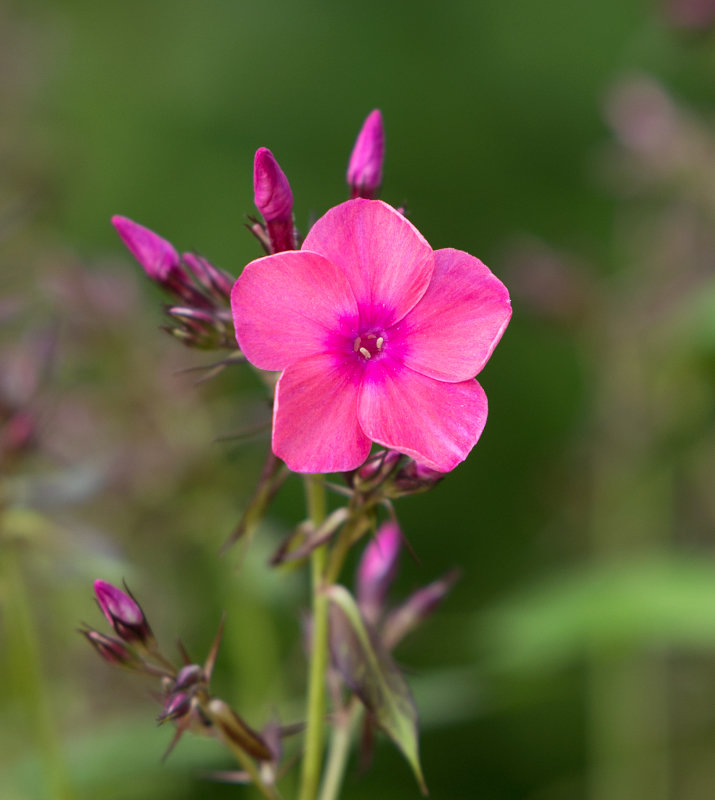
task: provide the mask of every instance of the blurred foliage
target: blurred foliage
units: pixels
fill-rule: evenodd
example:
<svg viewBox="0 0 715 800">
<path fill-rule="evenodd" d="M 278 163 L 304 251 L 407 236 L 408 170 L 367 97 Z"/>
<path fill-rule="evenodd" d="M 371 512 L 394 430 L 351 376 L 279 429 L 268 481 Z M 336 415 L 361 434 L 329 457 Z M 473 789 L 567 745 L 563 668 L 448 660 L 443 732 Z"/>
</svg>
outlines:
<svg viewBox="0 0 715 800">
<path fill-rule="evenodd" d="M 403 205 L 433 247 L 456 246 L 482 257 L 512 289 L 516 314 L 483 378 L 492 409 L 485 434 L 469 460 L 431 493 L 397 502 L 399 518 L 419 560 L 405 559 L 395 592 L 403 595 L 457 564 L 465 575 L 434 621 L 397 650 L 420 708 L 422 763 L 433 796 L 466 799 L 710 800 L 715 790 L 715 587 L 713 475 L 715 468 L 714 237 L 713 32 L 685 0 L 570 3 L 565 0 L 427 3 L 225 2 L 92 3 L 85 0 L 9 0 L 0 9 L 0 366 L 2 488 L 0 492 L 0 795 L 8 800 L 251 796 L 252 791 L 202 780 L 202 771 L 232 767 L 215 742 L 185 739 L 165 764 L 159 762 L 171 732 L 154 729 L 153 691 L 100 662 L 74 628 L 100 620 L 91 598 L 92 579 L 128 580 L 164 645 L 180 637 L 196 660 L 205 656 L 224 608 L 229 616 L 213 684 L 257 727 L 277 712 L 288 723 L 300 717 L 304 674 L 299 613 L 307 599 L 301 574 L 266 567 L 270 556 L 304 511 L 300 483 L 289 479 L 247 553 L 217 556 L 250 496 L 265 453 L 269 413 L 258 379 L 236 368 L 197 385 L 208 358 L 186 351 L 162 334 L 158 295 L 143 283 L 108 223 L 112 213 L 126 214 L 235 274 L 260 252 L 242 225 L 252 209 L 252 158 L 257 146 L 270 146 L 291 180 L 300 228 L 346 196 L 344 169 L 358 127 L 371 108 L 381 107 L 388 131 L 384 200 Z M 414 781 L 399 755 L 382 745 L 367 775 L 352 767 L 344 797 L 414 798 Z M 253 438 L 226 438 L 244 429 L 264 426 Z"/>
</svg>

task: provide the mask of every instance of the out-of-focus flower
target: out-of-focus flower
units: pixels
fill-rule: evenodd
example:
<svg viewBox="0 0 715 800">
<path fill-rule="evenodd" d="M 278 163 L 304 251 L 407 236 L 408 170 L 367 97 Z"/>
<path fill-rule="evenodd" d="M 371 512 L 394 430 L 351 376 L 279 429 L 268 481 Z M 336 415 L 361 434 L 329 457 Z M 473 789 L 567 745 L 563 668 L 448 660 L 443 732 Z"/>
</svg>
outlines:
<svg viewBox="0 0 715 800">
<path fill-rule="evenodd" d="M 387 521 L 381 525 L 365 549 L 358 568 L 357 579 L 357 597 L 358 605 L 365 619 L 369 622 L 375 624 L 381 615 L 388 590 L 396 574 L 402 536 L 399 526 L 394 521 Z"/>
<path fill-rule="evenodd" d="M 116 633 L 125 641 L 131 643 L 135 642 L 147 645 L 153 642 L 153 635 L 142 609 L 130 595 L 102 580 L 96 580 L 94 584 L 94 591 L 100 608 Z"/>
<path fill-rule="evenodd" d="M 507 289 L 478 258 L 454 249 L 433 250 L 415 227 L 393 208 L 378 200 L 352 199 L 328 211 L 312 228 L 299 251 L 279 253 L 249 263 L 233 288 L 232 304 L 237 340 L 247 359 L 261 370 L 281 370 L 274 401 L 273 450 L 293 471 L 310 473 L 354 470 L 367 459 L 372 441 L 409 456 L 429 468 L 446 473 L 464 460 L 481 435 L 487 416 L 487 399 L 474 377 L 481 371 L 509 323 L 511 308 Z"/>
<path fill-rule="evenodd" d="M 665 12 L 669 20 L 674 26 L 686 29 L 695 30 L 711 28 L 715 23 L 715 0 L 665 0 Z"/>
<path fill-rule="evenodd" d="M 293 204 L 293 197 L 288 179 L 269 149 L 261 146 L 256 152 L 254 162 L 254 202 L 265 221 L 271 252 L 275 253 L 294 249 L 296 244 L 292 212 Z"/>
<path fill-rule="evenodd" d="M 382 116 L 379 110 L 375 109 L 367 117 L 359 133 L 350 158 L 347 173 L 347 182 L 351 190 L 351 197 L 355 198 L 360 197 L 371 199 L 377 197 L 382 181 L 382 173 L 385 151 L 385 137 Z"/>
</svg>

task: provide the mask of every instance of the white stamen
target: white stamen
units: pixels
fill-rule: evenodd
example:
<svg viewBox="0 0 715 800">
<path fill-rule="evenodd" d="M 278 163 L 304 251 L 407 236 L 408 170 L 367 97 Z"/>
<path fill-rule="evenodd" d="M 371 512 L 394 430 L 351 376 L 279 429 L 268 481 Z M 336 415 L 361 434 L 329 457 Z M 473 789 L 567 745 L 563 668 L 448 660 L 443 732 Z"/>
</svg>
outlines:
<svg viewBox="0 0 715 800">
<path fill-rule="evenodd" d="M 368 360 L 371 356 L 370 351 L 363 347 L 359 347 L 359 352 Z"/>
<path fill-rule="evenodd" d="M 376 346 L 377 350 L 381 350 L 384 342 L 384 337 L 379 337 L 376 342 Z"/>
<path fill-rule="evenodd" d="M 353 346 L 354 352 L 358 352 L 360 348 L 361 342 L 361 337 L 358 336 L 355 340 Z"/>
</svg>

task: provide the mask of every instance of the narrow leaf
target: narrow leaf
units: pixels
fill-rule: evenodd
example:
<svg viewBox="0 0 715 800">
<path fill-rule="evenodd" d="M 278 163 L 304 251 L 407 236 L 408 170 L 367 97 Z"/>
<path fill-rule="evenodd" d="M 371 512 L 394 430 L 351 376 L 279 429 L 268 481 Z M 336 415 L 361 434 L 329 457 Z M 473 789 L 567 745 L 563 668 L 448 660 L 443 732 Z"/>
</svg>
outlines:
<svg viewBox="0 0 715 800">
<path fill-rule="evenodd" d="M 423 793 L 427 792 L 419 760 L 417 712 L 413 698 L 404 677 L 377 639 L 370 633 L 361 616 L 355 600 L 343 586 L 333 585 L 327 590 L 331 604 L 331 619 L 330 643 L 333 661 L 347 684 L 361 700 L 372 715 L 378 725 L 393 741 L 403 753 L 411 767 Z"/>
</svg>

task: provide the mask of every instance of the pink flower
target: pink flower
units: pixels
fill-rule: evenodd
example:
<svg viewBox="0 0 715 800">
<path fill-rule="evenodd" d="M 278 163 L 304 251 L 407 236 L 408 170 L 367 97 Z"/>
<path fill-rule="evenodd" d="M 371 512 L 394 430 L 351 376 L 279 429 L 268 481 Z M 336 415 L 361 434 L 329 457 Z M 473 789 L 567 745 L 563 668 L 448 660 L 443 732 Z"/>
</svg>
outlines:
<svg viewBox="0 0 715 800">
<path fill-rule="evenodd" d="M 511 309 L 507 290 L 481 261 L 457 249 L 434 250 L 407 219 L 384 202 L 357 198 L 334 207 L 315 223 L 299 251 L 280 252 L 248 263 L 233 289 L 231 298 L 237 341 L 248 360 L 260 369 L 283 371 L 276 386 L 272 449 L 293 471 L 310 473 L 354 470 L 365 461 L 373 441 L 405 454 L 436 471 L 447 472 L 464 460 L 480 436 L 487 418 L 487 399 L 474 377 L 484 366 L 509 321 Z"/>
</svg>

